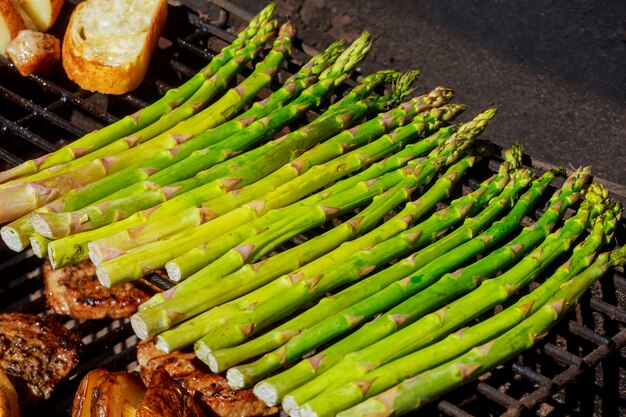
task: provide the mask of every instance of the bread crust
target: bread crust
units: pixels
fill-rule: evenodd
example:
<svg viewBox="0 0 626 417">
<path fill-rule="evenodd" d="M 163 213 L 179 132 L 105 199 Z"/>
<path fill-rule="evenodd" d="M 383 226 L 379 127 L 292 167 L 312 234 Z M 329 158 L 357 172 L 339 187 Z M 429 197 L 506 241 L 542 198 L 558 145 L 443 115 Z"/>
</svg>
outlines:
<svg viewBox="0 0 626 417">
<path fill-rule="evenodd" d="M 62 51 L 62 58 L 63 66 L 69 78 L 75 82 L 83 89 L 108 94 L 122 94 L 137 88 L 143 79 L 148 68 L 151 56 L 165 22 L 167 14 L 167 0 L 159 0 L 148 30 L 145 41 L 138 56 L 130 62 L 117 66 L 112 66 L 104 64 L 92 59 L 86 59 L 82 52 L 81 38 L 75 27 L 77 24 L 75 20 L 78 11 L 87 6 L 88 2 L 80 3 L 73 12 L 63 40 Z"/>
<path fill-rule="evenodd" d="M 6 55 L 6 49 L 10 41 L 11 40 L 16 37 L 21 30 L 27 29 L 26 24 L 13 1 L 11 0 L 0 0 L 0 18 L 3 19 L 9 32 L 10 39 L 5 43 L 0 41 L 0 55 Z"/>
</svg>

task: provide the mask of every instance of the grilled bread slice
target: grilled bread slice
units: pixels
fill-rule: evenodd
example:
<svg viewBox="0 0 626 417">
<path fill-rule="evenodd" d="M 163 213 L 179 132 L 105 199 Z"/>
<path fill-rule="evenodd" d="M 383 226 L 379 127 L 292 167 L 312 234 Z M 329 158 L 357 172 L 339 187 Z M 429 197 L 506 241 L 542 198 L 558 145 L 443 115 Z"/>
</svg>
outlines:
<svg viewBox="0 0 626 417">
<path fill-rule="evenodd" d="M 79 4 L 73 12 L 63 41 L 62 58 L 64 68 L 69 77 L 84 89 L 110 94 L 121 94 L 136 88 L 145 76 L 150 60 L 151 55 L 166 20 L 167 8 L 167 0 L 89 0 Z"/>
</svg>

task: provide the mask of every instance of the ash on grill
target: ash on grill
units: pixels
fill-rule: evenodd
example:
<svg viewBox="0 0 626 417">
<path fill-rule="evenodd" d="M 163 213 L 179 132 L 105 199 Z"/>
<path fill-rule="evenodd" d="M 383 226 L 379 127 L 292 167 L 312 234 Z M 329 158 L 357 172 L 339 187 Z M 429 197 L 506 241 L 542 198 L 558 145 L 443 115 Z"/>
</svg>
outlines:
<svg viewBox="0 0 626 417">
<path fill-rule="evenodd" d="M 530 413 L 540 415 L 618 416 L 626 414 L 626 370 L 614 363 L 626 364 L 626 281 L 623 270 L 603 278 L 580 302 L 575 314 L 555 328 L 543 342 L 517 359 L 489 373 L 479 380 L 454 391 L 421 411 L 422 415 L 473 416 L 498 415 L 515 416 Z M 208 62 L 215 51 L 234 39 L 234 34 L 252 15 L 222 0 L 214 1 L 221 6 L 208 5 L 201 16 L 185 6 L 171 6 L 167 24 L 145 80 L 136 91 L 116 97 L 107 97 L 77 89 L 58 68 L 46 77 L 34 75 L 24 79 L 4 58 L 0 56 L 0 170 L 49 152 L 93 129 L 103 126 L 152 102 L 169 88 L 178 85 Z M 132 369 L 136 367 L 136 339 L 127 320 L 77 321 L 54 317 L 78 334 L 86 346 L 81 361 L 70 380 L 64 383 L 42 407 L 49 416 L 71 416 L 71 403 L 79 381 L 91 368 L 102 367 L 112 370 Z M 41 273 L 42 262 L 29 251 L 16 254 L 1 246 L 0 251 L 0 312 L 17 311 L 49 315 L 44 297 Z M 488 175 L 500 161 L 494 159 L 473 172 L 475 178 L 466 181 L 465 188 L 475 188 L 477 180 Z M 73 5 L 71 0 L 64 7 L 57 27 L 64 28 Z M 173 284 L 154 274 L 147 279 L 164 290 Z M 626 187 L 604 182 L 625 203 Z M 301 44 L 293 62 L 302 63 L 311 50 Z M 278 77 L 282 80 L 297 67 L 290 61 Z M 626 231 L 622 228 L 616 232 L 617 242 L 626 243 Z M 527 166 L 546 169 L 547 164 L 528 160 Z"/>
</svg>

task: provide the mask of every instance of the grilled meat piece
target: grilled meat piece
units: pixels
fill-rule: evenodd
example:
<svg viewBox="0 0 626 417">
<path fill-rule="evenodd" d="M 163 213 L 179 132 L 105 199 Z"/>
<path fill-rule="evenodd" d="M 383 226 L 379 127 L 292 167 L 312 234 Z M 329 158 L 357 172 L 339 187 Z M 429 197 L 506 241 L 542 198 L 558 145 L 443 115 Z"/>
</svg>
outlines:
<svg viewBox="0 0 626 417">
<path fill-rule="evenodd" d="M 54 270 L 48 261 L 44 266 L 44 278 L 47 303 L 56 314 L 68 315 L 76 319 L 82 320 L 111 318 L 115 319 L 128 317 L 137 311 L 138 306 L 150 297 L 151 291 L 141 283 L 137 282 L 123 284 L 110 289 L 101 285 L 97 280 L 95 267 L 89 260 L 81 263 Z"/>
<path fill-rule="evenodd" d="M 143 341 L 138 344 L 137 357 L 140 367 L 140 373 L 145 384 L 149 385 L 156 369 L 161 367 L 177 382 L 193 396 L 199 395 L 200 400 L 210 414 L 222 417 L 243 417 L 266 416 L 277 414 L 279 410 L 277 407 L 269 407 L 263 402 L 255 397 L 251 390 L 235 390 L 229 386 L 225 377 L 219 374 L 211 373 L 205 365 L 195 357 L 194 352 L 174 352 L 166 354 L 158 350 L 151 341 Z"/>
<path fill-rule="evenodd" d="M 77 364 L 82 346 L 81 340 L 69 330 L 53 319 L 20 313 L 0 314 L 0 367 L 8 376 L 19 394 L 21 407 L 31 405 L 41 398 L 48 399 L 53 391 L 68 375 Z"/>
<path fill-rule="evenodd" d="M 204 417 L 205 414 L 201 405 L 182 387 L 174 381 L 163 367 L 158 367 L 153 373 L 151 377 L 151 382 L 142 402 L 138 405 L 136 417 Z"/>
</svg>

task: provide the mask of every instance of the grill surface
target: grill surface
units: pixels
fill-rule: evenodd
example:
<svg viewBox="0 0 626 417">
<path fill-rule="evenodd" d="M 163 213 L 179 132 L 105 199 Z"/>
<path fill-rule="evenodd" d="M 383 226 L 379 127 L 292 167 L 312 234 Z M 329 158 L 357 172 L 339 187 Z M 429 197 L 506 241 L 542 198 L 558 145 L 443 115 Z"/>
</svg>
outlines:
<svg viewBox="0 0 626 417">
<path fill-rule="evenodd" d="M 626 415 L 626 290 L 624 271 L 616 271 L 608 275 L 583 298 L 576 310 L 532 350 L 423 409 L 422 415 L 473 416 L 503 415 L 512 416 L 528 414 L 559 416 L 617 416 Z M 111 122 L 151 102 L 171 86 L 177 85 L 207 63 L 224 44 L 231 41 L 250 15 L 222 0 L 215 1 L 211 12 L 201 17 L 186 6 L 171 6 L 167 25 L 144 83 L 135 92 L 116 97 L 109 97 L 80 90 L 64 76 L 61 67 L 47 76 L 22 77 L 0 56 L 0 170 L 53 150 L 93 129 Z M 77 321 L 58 318 L 78 333 L 86 344 L 83 360 L 71 379 L 62 386 L 45 406 L 49 416 L 70 416 L 71 401 L 78 383 L 84 374 L 97 366 L 117 370 L 134 368 L 136 339 L 127 320 Z M 15 254 L 2 245 L 0 249 L 0 311 L 20 311 L 48 315 L 40 275 L 42 261 L 29 252 Z M 473 188 L 496 168 L 500 161 L 495 157 L 471 172 L 464 186 Z M 311 50 L 305 45 L 301 45 L 294 61 L 286 64 L 279 78 L 283 79 Z M 57 28 L 64 28 L 75 1 L 65 5 Z M 609 189 L 624 202 L 626 194 L 622 185 L 607 183 Z M 527 166 L 544 170 L 549 164 L 528 159 Z M 623 224 L 617 233 L 617 243 L 626 244 L 626 234 Z M 153 275 L 149 280 L 163 288 L 172 284 Z"/>
</svg>

